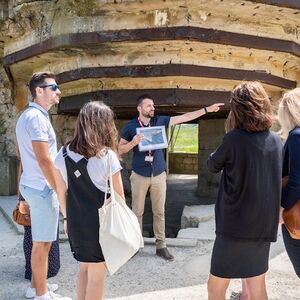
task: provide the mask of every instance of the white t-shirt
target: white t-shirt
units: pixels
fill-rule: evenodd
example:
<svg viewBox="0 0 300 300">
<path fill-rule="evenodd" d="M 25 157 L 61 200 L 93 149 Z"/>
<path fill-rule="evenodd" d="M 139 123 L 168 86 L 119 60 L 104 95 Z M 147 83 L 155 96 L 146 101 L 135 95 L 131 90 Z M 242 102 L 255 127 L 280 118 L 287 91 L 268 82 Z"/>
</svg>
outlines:
<svg viewBox="0 0 300 300">
<path fill-rule="evenodd" d="M 97 188 L 104 192 L 106 191 L 106 187 L 108 176 L 108 156 L 107 154 L 100 157 L 93 157 L 88 160 L 87 167 L 87 171 L 92 181 Z M 65 163 L 65 159 L 63 156 L 63 146 L 59 151 L 55 159 L 54 165 L 60 172 L 67 186 L 68 186 L 67 172 Z M 114 174 L 122 169 L 118 158 L 114 151 L 108 150 L 111 160 L 112 175 Z M 67 148 L 67 153 L 70 158 L 76 162 L 77 162 L 83 158 L 83 156 L 70 150 L 68 145 Z"/>
<path fill-rule="evenodd" d="M 32 102 L 26 110 L 22 113 L 17 122 L 16 127 L 16 133 L 17 139 L 23 171 L 20 180 L 20 184 L 39 190 L 43 190 L 48 183 L 45 178 L 39 165 L 34 152 L 32 144 L 33 141 L 42 142 L 48 142 L 49 154 L 53 161 L 57 154 L 57 146 L 55 133 L 49 119 L 48 112 L 43 107 L 36 103 Z"/>
</svg>

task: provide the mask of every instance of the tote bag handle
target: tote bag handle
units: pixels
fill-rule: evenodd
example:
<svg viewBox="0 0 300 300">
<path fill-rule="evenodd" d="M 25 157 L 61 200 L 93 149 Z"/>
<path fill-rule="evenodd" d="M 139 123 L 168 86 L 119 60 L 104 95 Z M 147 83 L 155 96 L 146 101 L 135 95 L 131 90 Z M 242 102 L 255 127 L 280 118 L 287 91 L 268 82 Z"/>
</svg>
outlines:
<svg viewBox="0 0 300 300">
<path fill-rule="evenodd" d="M 109 180 L 110 186 L 110 197 L 112 202 L 114 202 L 116 201 L 115 196 L 115 192 L 113 186 L 112 174 L 111 161 L 111 156 L 109 152 L 109 151 L 107 152 L 108 158 L 108 167 L 107 174 L 108 172 L 106 183 L 105 197 L 105 201 L 107 200 L 108 182 Z"/>
</svg>

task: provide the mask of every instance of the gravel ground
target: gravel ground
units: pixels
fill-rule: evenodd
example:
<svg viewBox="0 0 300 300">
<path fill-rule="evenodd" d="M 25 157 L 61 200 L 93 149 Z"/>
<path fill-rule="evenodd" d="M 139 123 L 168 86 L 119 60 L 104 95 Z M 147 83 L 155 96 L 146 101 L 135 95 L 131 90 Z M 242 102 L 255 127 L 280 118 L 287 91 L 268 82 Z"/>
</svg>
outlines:
<svg viewBox="0 0 300 300">
<path fill-rule="evenodd" d="M 209 269 L 210 255 L 212 246 L 212 242 L 199 242 L 197 247 L 174 247 L 170 248 L 175 257 L 175 262 L 167 262 L 154 255 L 155 247 L 150 245 L 146 246 L 115 275 L 107 278 L 106 284 L 105 299 L 127 300 L 182 300 L 207 299 L 206 292 L 206 282 Z M 17 235 L 0 213 L 0 288 L 0 300 L 13 300 L 24 299 L 24 292 L 29 282 L 23 279 L 24 267 L 24 260 L 22 248 L 22 236 Z M 300 289 L 299 280 L 294 273 L 291 265 L 285 252 L 281 240 L 272 247 L 270 267 L 267 277 L 268 290 L 270 299 L 300 300 Z M 60 243 L 61 255 L 61 269 L 58 275 L 49 281 L 58 283 L 60 287 L 58 292 L 64 295 L 70 296 L 75 300 L 75 283 L 78 264 L 71 255 L 68 242 Z M 231 283 L 228 293 L 228 299 L 232 290 L 240 290 L 240 283 L 237 279 Z"/>
</svg>

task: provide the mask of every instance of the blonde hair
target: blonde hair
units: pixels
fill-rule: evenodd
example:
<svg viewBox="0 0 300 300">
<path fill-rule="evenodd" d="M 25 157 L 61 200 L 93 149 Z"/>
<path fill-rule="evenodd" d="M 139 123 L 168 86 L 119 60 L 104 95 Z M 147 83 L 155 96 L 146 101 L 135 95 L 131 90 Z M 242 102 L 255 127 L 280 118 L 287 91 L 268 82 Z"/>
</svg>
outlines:
<svg viewBox="0 0 300 300">
<path fill-rule="evenodd" d="M 288 136 L 289 132 L 297 126 L 300 126 L 300 88 L 296 88 L 284 94 L 279 105 L 278 114 L 278 119 L 281 127 L 281 131 L 280 133 L 282 137 L 282 138 L 286 139 Z"/>
</svg>

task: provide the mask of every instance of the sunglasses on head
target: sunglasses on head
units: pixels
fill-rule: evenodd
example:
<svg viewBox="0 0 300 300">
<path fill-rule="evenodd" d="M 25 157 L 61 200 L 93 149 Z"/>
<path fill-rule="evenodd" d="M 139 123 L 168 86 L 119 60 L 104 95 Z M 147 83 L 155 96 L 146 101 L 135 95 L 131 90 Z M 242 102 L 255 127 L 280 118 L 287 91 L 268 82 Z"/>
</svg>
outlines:
<svg viewBox="0 0 300 300">
<path fill-rule="evenodd" d="M 55 91 L 59 89 L 59 86 L 56 84 L 50 84 L 46 85 L 38 86 L 41 88 L 51 87 L 52 91 Z"/>
</svg>

